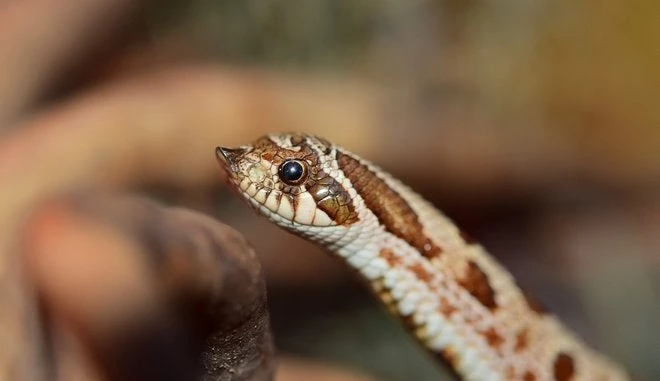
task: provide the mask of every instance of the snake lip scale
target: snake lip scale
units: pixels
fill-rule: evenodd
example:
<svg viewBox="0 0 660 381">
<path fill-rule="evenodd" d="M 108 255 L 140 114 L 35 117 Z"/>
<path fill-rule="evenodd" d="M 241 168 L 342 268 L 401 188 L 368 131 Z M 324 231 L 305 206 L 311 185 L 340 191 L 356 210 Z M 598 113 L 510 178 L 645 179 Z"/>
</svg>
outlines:
<svg viewBox="0 0 660 381">
<path fill-rule="evenodd" d="M 228 182 L 256 211 L 282 228 L 321 245 L 358 273 L 390 311 L 401 319 L 409 330 L 425 348 L 451 367 L 460 378 L 466 380 L 576 381 L 581 380 L 629 380 L 627 374 L 620 366 L 588 347 L 553 316 L 520 289 L 512 275 L 479 245 L 467 238 L 453 222 L 415 192 L 375 165 L 319 137 L 297 133 L 265 135 L 251 144 L 236 148 L 217 148 L 216 153 L 221 165 L 228 174 Z"/>
</svg>

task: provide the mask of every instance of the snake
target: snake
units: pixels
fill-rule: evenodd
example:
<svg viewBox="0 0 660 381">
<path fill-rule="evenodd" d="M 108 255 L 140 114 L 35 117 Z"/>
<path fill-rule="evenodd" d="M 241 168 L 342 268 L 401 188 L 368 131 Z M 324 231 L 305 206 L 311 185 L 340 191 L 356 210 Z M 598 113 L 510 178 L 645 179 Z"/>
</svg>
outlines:
<svg viewBox="0 0 660 381">
<path fill-rule="evenodd" d="M 447 365 L 458 379 L 480 381 L 516 380 L 527 381 L 629 380 L 629 376 L 622 367 L 587 345 L 536 300 L 521 288 L 512 275 L 479 244 L 471 239 L 446 216 L 410 188 L 374 164 L 320 137 L 302 133 L 280 133 L 262 136 L 250 144 L 233 148 L 216 147 L 216 156 L 227 176 L 228 185 L 260 214 L 287 231 L 320 245 L 352 269 L 368 285 L 372 292 L 438 362 Z"/>
</svg>

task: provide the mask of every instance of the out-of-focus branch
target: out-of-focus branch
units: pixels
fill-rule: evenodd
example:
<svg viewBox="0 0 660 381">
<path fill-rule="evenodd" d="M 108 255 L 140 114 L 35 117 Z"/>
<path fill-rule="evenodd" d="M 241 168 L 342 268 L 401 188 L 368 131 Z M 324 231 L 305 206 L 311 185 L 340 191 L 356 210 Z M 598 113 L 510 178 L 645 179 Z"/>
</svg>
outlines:
<svg viewBox="0 0 660 381">
<path fill-rule="evenodd" d="M 271 379 L 274 367 L 273 350 L 262 271 L 255 254 L 240 234 L 222 224 L 200 214 L 181 209 L 164 208 L 140 199 L 91 196 L 77 196 L 42 203 L 28 220 L 21 239 L 25 277 L 40 302 L 48 346 L 48 358 L 52 359 L 52 368 L 41 366 L 46 379 L 71 380 L 243 380 L 258 381 Z"/>
<path fill-rule="evenodd" d="M 104 42 L 124 25 L 129 14 L 135 11 L 140 1 L 116 0 L 90 1 L 64 0 L 54 2 L 46 0 L 5 1 L 0 7 L 0 86 L 0 128 L 6 126 L 7 122 L 18 117 L 52 85 L 56 82 L 65 71 Z"/>
<path fill-rule="evenodd" d="M 123 188 L 138 183 L 151 182 L 175 184 L 182 187 L 217 183 L 220 176 L 212 151 L 217 144 L 239 144 L 269 130 L 294 129 L 320 132 L 324 130 L 347 134 L 356 130 L 365 137 L 358 141 L 369 141 L 366 136 L 375 134 L 368 127 L 375 127 L 373 97 L 366 95 L 365 90 L 346 96 L 344 85 L 313 82 L 309 83 L 267 75 L 209 68 L 162 71 L 139 79 L 114 84 L 40 114 L 21 128 L 6 133 L 0 141 L 0 292 L 0 341 L 14 345 L 0 347 L 0 369 L 10 375 L 20 373 L 19 360 L 24 357 L 27 329 L 21 299 L 20 281 L 12 253 L 17 224 L 32 205 L 43 197 L 68 189 L 75 189 L 82 186 Z"/>
</svg>

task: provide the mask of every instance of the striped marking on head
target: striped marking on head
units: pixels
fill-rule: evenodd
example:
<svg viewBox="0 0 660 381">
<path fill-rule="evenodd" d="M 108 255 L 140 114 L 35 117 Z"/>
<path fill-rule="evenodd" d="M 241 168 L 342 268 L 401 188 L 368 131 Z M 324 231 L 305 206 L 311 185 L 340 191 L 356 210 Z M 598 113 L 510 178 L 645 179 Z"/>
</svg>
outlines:
<svg viewBox="0 0 660 381">
<path fill-rule="evenodd" d="M 301 225 L 320 226 L 350 225 L 359 219 L 352 201 L 354 195 L 342 183 L 335 164 L 333 167 L 335 149 L 331 144 L 321 138 L 300 134 L 282 134 L 261 137 L 251 145 L 235 149 L 217 148 L 217 155 L 224 168 L 229 174 L 228 178 L 231 185 L 238 189 L 257 209 L 270 216 L 274 214 L 280 217 L 276 222 L 287 225 L 297 224 Z"/>
</svg>

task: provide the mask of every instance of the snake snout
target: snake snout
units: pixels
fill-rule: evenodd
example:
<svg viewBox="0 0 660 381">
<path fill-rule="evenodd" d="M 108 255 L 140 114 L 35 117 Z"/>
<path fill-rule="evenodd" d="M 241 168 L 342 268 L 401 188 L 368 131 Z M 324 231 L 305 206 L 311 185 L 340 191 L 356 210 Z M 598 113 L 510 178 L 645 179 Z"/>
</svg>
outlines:
<svg viewBox="0 0 660 381">
<path fill-rule="evenodd" d="M 231 166 L 237 164 L 239 158 L 243 156 L 248 150 L 244 148 L 234 148 L 216 147 L 216 154 L 219 159 Z"/>
</svg>

